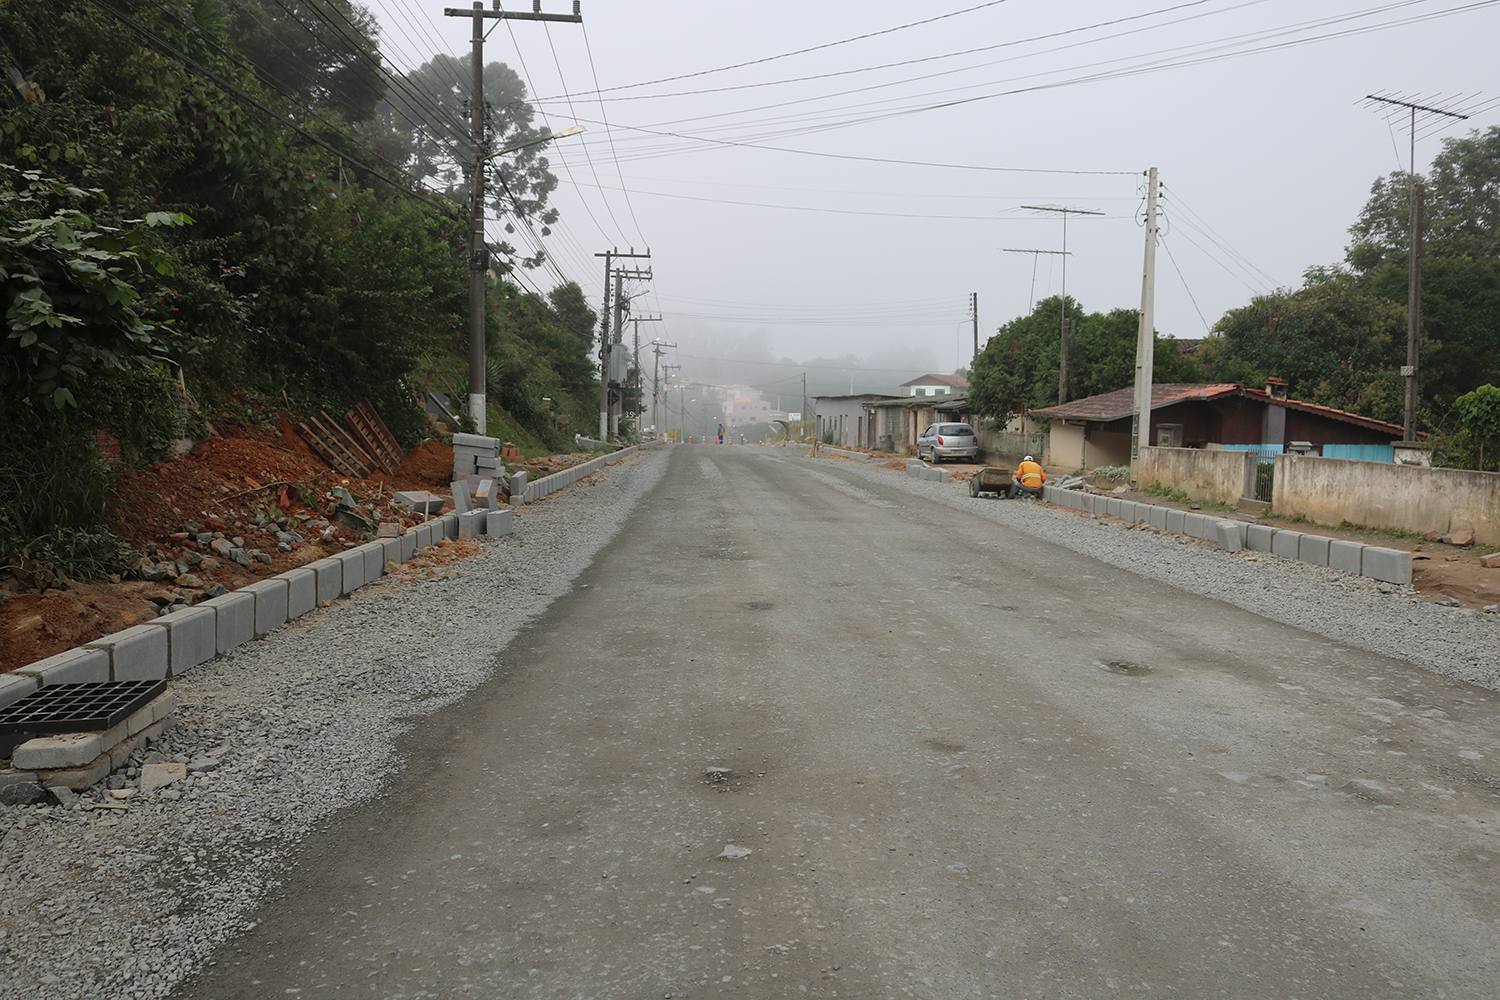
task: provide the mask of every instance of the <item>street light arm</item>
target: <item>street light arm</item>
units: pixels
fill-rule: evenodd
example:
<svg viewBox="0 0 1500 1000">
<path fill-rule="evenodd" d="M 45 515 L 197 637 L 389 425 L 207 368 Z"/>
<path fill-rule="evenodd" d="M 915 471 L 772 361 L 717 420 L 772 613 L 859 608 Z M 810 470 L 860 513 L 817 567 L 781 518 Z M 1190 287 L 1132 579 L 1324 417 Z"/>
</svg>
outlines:
<svg viewBox="0 0 1500 1000">
<path fill-rule="evenodd" d="M 526 148 L 548 142 L 552 140 L 566 137 L 586 131 L 586 127 L 582 125 L 576 125 L 557 133 L 554 133 L 527 141 L 487 155 L 481 158 L 481 162 L 485 162 L 494 158 Z"/>
</svg>

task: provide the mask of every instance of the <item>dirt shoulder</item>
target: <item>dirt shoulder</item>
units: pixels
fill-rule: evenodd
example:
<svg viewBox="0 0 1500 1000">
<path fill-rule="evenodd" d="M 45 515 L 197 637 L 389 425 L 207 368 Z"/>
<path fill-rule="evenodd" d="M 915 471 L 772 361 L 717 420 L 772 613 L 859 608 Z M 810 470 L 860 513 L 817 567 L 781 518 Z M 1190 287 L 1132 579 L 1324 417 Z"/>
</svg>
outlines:
<svg viewBox="0 0 1500 1000">
<path fill-rule="evenodd" d="M 341 476 L 320 460 L 284 416 L 270 426 L 225 424 L 189 452 L 121 476 L 109 509 L 115 530 L 131 547 L 130 570 L 121 577 L 88 582 L 70 580 L 23 561 L 0 568 L 0 674 L 158 617 L 164 607 L 190 605 L 364 543 L 381 523 L 406 527 L 422 520 L 394 501 L 395 492 L 423 490 L 449 495 L 453 449 L 439 440 L 427 440 L 408 453 L 395 473 L 357 480 Z M 595 457 L 587 452 L 525 461 L 517 466 L 535 478 Z M 421 564 L 424 571 L 472 553 L 472 546 L 447 546 L 430 554 Z M 351 510 L 334 491 L 342 490 L 357 503 Z"/>
</svg>

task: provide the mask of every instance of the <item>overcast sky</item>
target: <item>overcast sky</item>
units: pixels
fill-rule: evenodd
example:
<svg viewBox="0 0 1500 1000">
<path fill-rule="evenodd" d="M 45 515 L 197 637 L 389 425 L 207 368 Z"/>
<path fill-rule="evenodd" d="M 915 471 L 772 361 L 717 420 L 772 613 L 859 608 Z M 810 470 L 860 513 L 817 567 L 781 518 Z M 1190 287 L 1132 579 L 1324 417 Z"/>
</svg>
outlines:
<svg viewBox="0 0 1500 1000">
<path fill-rule="evenodd" d="M 1164 0 L 828 3 L 583 0 L 584 25 L 493 20 L 485 57 L 517 68 L 553 131 L 583 123 L 586 133 L 556 142 L 547 154 L 562 184 L 551 200 L 563 216 L 547 246 L 557 269 L 528 272 L 521 280 L 546 291 L 565 274 L 599 306 L 605 249 L 650 249 L 654 282 L 634 285 L 636 312 L 665 318 L 641 325 L 642 340 L 667 339 L 687 378 L 752 381 L 774 394 L 800 384 L 801 367 L 728 368 L 716 358 L 810 363 L 809 384 L 883 392 L 921 370 L 950 372 L 973 355 L 969 294 L 977 291 L 981 340 L 1062 286 L 1062 256 L 1004 251 L 1063 249 L 1063 218 L 1022 206 L 1061 206 L 1105 214 L 1068 217 L 1066 291 L 1090 311 L 1140 307 L 1145 169 L 1158 166 L 1164 194 L 1156 292 L 1156 329 L 1175 338 L 1201 338 L 1224 312 L 1276 287 L 1297 287 L 1308 266 L 1340 262 L 1354 220 L 1376 177 L 1408 166 L 1408 128 L 1363 105 L 1373 91 L 1458 107 L 1485 107 L 1500 94 L 1494 75 L 1500 3 L 1453 0 Z M 406 71 L 441 51 L 467 57 L 471 20 L 443 16 L 443 2 L 362 0 L 379 19 L 384 57 Z M 1467 121 L 1417 133 L 1416 164 L 1424 172 L 1443 139 L 1500 121 L 1500 110 L 1481 110 Z M 570 0 L 543 0 L 543 11 L 568 13 Z"/>
</svg>

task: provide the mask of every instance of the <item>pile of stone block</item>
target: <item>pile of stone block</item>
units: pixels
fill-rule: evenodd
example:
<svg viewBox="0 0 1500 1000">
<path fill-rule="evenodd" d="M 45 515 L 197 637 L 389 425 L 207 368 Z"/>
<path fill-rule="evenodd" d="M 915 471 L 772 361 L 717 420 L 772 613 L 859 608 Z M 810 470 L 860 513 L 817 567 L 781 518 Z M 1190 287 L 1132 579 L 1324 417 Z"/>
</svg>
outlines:
<svg viewBox="0 0 1500 1000">
<path fill-rule="evenodd" d="M 505 468 L 502 456 L 502 443 L 499 439 L 480 435 L 457 433 L 453 436 L 454 465 L 453 470 L 453 480 L 468 479 L 472 477 L 503 481 Z"/>
<path fill-rule="evenodd" d="M 480 479 L 471 494 L 469 479 L 455 479 L 453 485 L 454 512 L 457 516 L 459 537 L 471 537 L 481 534 L 493 536 L 511 534 L 513 513 L 508 505 L 503 505 L 500 500 L 501 482 L 497 479 Z M 515 488 L 518 480 L 521 490 L 525 488 L 525 473 L 518 473 L 511 486 Z"/>
<path fill-rule="evenodd" d="M 13 748 L 9 767 L 0 766 L 0 787 L 29 784 L 50 788 L 66 788 L 78 791 L 91 787 L 125 764 L 132 753 L 143 746 L 147 740 L 159 737 L 171 726 L 176 703 L 176 694 L 168 688 L 137 708 L 109 729 L 101 731 L 51 734 L 28 739 Z M 23 700 L 12 706 L 13 710 L 23 710 L 27 702 Z M 73 683 L 68 689 L 83 689 L 90 685 Z"/>
</svg>

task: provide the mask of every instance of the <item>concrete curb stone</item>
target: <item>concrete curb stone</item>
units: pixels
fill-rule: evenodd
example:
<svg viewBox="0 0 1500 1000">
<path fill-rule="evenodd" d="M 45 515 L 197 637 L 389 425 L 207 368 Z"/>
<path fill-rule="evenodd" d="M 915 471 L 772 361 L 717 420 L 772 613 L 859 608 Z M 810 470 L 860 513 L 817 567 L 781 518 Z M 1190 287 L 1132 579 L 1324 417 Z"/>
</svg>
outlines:
<svg viewBox="0 0 1500 1000">
<path fill-rule="evenodd" d="M 398 539 L 398 562 L 404 562 L 411 560 L 420 546 L 417 543 L 419 527 L 405 531 Z"/>
<path fill-rule="evenodd" d="M 314 571 L 316 579 L 316 588 L 315 595 L 317 603 L 320 607 L 324 602 L 335 600 L 342 595 L 343 568 L 341 562 L 335 558 L 330 557 L 310 563 L 305 568 Z"/>
<path fill-rule="evenodd" d="M 331 557 L 340 564 L 342 569 L 341 588 L 341 596 L 350 594 L 365 585 L 367 581 L 365 577 L 365 566 L 366 554 L 356 547 Z"/>
<path fill-rule="evenodd" d="M 1151 505 L 1147 513 L 1147 521 L 1155 527 L 1165 530 L 1167 525 L 1167 508 L 1157 505 Z"/>
<path fill-rule="evenodd" d="M 289 585 L 287 580 L 278 577 L 274 577 L 240 588 L 239 593 L 249 593 L 255 595 L 255 606 L 254 629 L 256 635 L 262 635 L 285 623 L 289 616 Z"/>
<path fill-rule="evenodd" d="M 1277 529 L 1274 534 L 1272 540 L 1272 554 L 1296 560 L 1299 552 L 1302 533 L 1284 529 Z"/>
<path fill-rule="evenodd" d="M 307 567 L 302 567 L 280 574 L 288 583 L 288 620 L 294 619 L 316 608 L 318 604 L 317 593 L 317 573 Z"/>
<path fill-rule="evenodd" d="M 1333 539 L 1330 543 L 1328 554 L 1328 566 L 1333 569 L 1352 574 L 1359 575 L 1362 571 L 1362 556 L 1365 546 L 1361 543 L 1339 539 Z"/>
<path fill-rule="evenodd" d="M 1367 545 L 1362 554 L 1362 574 L 1381 581 L 1403 585 L 1411 583 L 1412 574 L 1412 553 L 1405 551 Z"/>
<path fill-rule="evenodd" d="M 1173 508 L 1169 508 L 1166 513 L 1166 520 L 1165 529 L 1172 532 L 1181 534 L 1185 532 L 1184 528 L 1186 517 L 1186 511 Z"/>
<path fill-rule="evenodd" d="M 383 542 L 377 541 L 358 546 L 354 551 L 361 553 L 363 560 L 363 584 L 373 583 L 383 575 L 386 556 L 386 547 Z"/>
<path fill-rule="evenodd" d="M 1220 520 L 1214 523 L 1217 544 L 1227 552 L 1236 552 L 1244 548 L 1245 526 L 1242 522 L 1227 520 Z"/>
<path fill-rule="evenodd" d="M 110 660 L 108 651 L 83 647 L 79 647 L 43 659 L 17 669 L 14 673 L 34 677 L 39 687 L 63 683 L 98 682 L 110 680 Z"/>
<path fill-rule="evenodd" d="M 154 680 L 166 677 L 168 668 L 169 633 L 152 622 L 131 627 L 86 644 L 83 648 L 107 651 L 110 659 L 110 680 Z"/>
<path fill-rule="evenodd" d="M 256 598 L 254 594 L 235 591 L 200 603 L 197 607 L 212 609 L 217 616 L 216 631 L 217 652 L 221 654 L 254 638 L 256 607 Z"/>
<path fill-rule="evenodd" d="M 174 612 L 157 620 L 153 624 L 164 629 L 168 636 L 168 663 L 172 677 L 180 675 L 217 655 L 217 615 L 215 610 L 195 607 Z"/>
<path fill-rule="evenodd" d="M 1299 541 L 1297 557 L 1300 561 L 1319 566 L 1329 566 L 1329 553 L 1331 537 L 1308 534 L 1302 534 Z"/>
<path fill-rule="evenodd" d="M 1273 539 L 1277 529 L 1269 525 L 1253 524 L 1247 524 L 1245 533 L 1246 537 L 1245 541 L 1246 547 L 1254 551 L 1268 553 L 1272 552 Z"/>
<path fill-rule="evenodd" d="M 512 534 L 514 530 L 513 523 L 513 510 L 493 510 L 486 513 L 485 534 L 492 537 L 499 537 Z"/>
<path fill-rule="evenodd" d="M 38 689 L 39 685 L 37 676 L 12 672 L 0 675 L 0 710 L 7 707 Z"/>
<path fill-rule="evenodd" d="M 1208 520 L 1204 515 L 1192 512 L 1184 512 L 1183 533 L 1191 537 L 1204 538 Z"/>
</svg>

